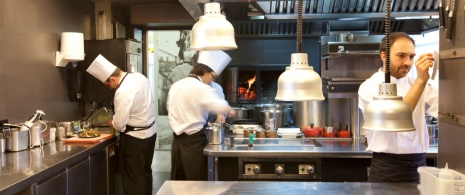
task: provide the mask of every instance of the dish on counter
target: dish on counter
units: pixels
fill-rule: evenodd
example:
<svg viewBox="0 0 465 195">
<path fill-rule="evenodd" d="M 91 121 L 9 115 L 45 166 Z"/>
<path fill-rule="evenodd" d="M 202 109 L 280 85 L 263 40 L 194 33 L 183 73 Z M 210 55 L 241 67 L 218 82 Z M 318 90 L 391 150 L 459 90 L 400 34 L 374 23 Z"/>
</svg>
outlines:
<svg viewBox="0 0 465 195">
<path fill-rule="evenodd" d="M 93 138 L 98 137 L 100 136 L 100 132 L 91 128 L 88 128 L 83 131 L 79 132 L 78 137 L 81 138 Z"/>
</svg>

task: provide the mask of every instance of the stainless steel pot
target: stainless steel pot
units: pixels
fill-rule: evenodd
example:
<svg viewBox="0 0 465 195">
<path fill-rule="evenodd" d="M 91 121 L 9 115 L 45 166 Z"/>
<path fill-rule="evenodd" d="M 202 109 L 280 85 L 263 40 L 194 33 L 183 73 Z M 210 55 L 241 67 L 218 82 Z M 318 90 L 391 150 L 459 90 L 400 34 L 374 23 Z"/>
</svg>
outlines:
<svg viewBox="0 0 465 195">
<path fill-rule="evenodd" d="M 233 107 L 232 109 L 236 112 L 234 116 L 228 119 L 230 123 L 234 123 L 234 121 L 247 119 L 251 119 L 253 117 L 252 114 L 252 110 L 250 109 L 239 107 Z"/>
<path fill-rule="evenodd" d="M 283 120 L 284 112 L 279 110 L 263 110 L 260 112 L 261 116 L 262 124 L 266 125 L 266 121 L 268 121 L 272 120 L 274 124 L 275 129 L 272 130 L 277 130 L 277 128 L 282 128 L 283 126 Z M 264 128 L 266 128 L 265 126 Z"/>
<path fill-rule="evenodd" d="M 260 121 L 262 121 L 260 112 L 264 110 L 269 110 L 273 111 L 278 110 L 283 111 L 284 107 L 282 105 L 278 104 L 256 104 L 258 105 L 254 105 L 253 114 L 253 119 Z"/>
</svg>

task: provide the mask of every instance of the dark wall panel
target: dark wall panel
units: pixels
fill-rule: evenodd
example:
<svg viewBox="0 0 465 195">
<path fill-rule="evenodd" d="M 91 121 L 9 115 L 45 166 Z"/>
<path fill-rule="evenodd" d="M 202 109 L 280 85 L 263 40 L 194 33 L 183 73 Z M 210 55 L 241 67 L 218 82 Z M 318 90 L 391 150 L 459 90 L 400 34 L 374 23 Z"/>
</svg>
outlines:
<svg viewBox="0 0 465 195">
<path fill-rule="evenodd" d="M 83 32 L 86 40 L 93 39 L 95 30 L 93 18 L 94 12 L 94 2 L 89 0 L 0 0 L 0 119 L 7 119 L 11 122 L 21 122 L 26 120 L 37 110 L 43 110 L 46 114 L 43 120 L 53 120 L 57 121 L 74 120 L 79 118 L 79 107 L 77 103 L 69 101 L 67 90 L 67 68 L 55 67 L 55 52 L 60 50 L 60 32 Z"/>
</svg>

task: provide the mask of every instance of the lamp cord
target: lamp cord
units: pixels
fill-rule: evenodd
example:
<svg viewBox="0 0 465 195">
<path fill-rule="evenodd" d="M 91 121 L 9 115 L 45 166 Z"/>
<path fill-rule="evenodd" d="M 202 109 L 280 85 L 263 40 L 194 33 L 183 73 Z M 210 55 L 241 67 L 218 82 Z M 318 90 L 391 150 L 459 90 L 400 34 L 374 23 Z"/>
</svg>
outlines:
<svg viewBox="0 0 465 195">
<path fill-rule="evenodd" d="M 385 63 L 385 83 L 390 83 L 390 20 L 391 4 L 391 0 L 385 0 L 386 4 L 385 9 L 386 7 L 385 24 L 385 44 L 386 42 L 385 49 L 386 58 Z"/>
<path fill-rule="evenodd" d="M 297 53 L 301 53 L 302 51 L 302 8 L 303 0 L 299 0 L 298 3 L 298 9 L 297 26 Z"/>
</svg>

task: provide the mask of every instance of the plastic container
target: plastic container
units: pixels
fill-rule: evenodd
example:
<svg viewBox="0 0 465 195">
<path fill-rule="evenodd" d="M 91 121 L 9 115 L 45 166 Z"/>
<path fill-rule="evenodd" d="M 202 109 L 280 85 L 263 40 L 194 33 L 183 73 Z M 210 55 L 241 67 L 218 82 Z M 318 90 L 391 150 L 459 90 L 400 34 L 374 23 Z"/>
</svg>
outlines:
<svg viewBox="0 0 465 195">
<path fill-rule="evenodd" d="M 428 167 L 419 167 L 418 171 L 420 175 L 420 182 L 419 189 L 422 195 L 428 195 L 449 194 L 460 195 L 465 194 L 465 175 L 453 170 L 449 169 L 439 169 L 435 167 Z"/>
<path fill-rule="evenodd" d="M 277 133 L 278 137 L 283 138 L 298 138 L 296 137 L 301 136 L 301 132 L 299 128 L 278 128 L 278 129 Z"/>
</svg>

